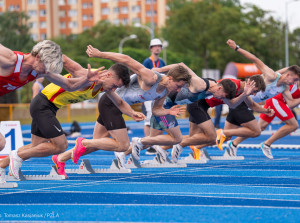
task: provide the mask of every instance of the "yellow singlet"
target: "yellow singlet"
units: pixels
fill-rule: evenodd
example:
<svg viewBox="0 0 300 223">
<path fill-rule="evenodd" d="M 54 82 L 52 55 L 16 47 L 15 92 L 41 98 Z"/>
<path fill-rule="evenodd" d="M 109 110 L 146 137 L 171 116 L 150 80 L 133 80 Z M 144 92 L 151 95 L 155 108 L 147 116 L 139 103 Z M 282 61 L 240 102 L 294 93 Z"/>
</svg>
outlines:
<svg viewBox="0 0 300 223">
<path fill-rule="evenodd" d="M 60 108 L 68 104 L 70 104 L 84 101 L 90 99 L 94 98 L 97 94 L 103 91 L 103 89 L 102 88 L 97 91 L 97 92 L 93 94 L 93 90 L 95 86 L 95 82 L 87 89 L 83 91 L 78 91 L 70 92 L 66 91 L 62 88 L 52 83 L 48 85 L 41 91 L 48 99 L 50 101 L 58 108 Z M 63 77 L 70 78 L 71 74 L 68 74 Z"/>
</svg>

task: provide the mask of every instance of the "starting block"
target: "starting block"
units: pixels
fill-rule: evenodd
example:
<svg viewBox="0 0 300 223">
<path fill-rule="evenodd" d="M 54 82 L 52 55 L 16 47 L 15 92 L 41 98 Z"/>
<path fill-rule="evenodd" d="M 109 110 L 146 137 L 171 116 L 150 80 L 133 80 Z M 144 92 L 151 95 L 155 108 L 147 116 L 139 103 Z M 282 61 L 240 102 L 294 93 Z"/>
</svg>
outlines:
<svg viewBox="0 0 300 223">
<path fill-rule="evenodd" d="M 57 173 L 55 167 L 52 166 L 52 167 L 51 171 L 49 175 L 23 175 L 22 171 L 20 169 L 19 172 L 20 181 L 30 180 L 38 180 L 36 181 L 45 180 L 62 180 L 66 179 L 65 176 L 59 175 Z M 19 181 L 15 177 L 8 175 L 6 175 L 6 181 Z"/>
<path fill-rule="evenodd" d="M 68 173 L 83 174 L 87 174 L 106 173 L 131 173 L 131 169 L 121 169 L 118 167 L 117 160 L 115 159 L 113 160 L 111 165 L 110 168 L 93 169 L 88 159 L 83 159 L 78 169 L 66 169 L 65 172 Z"/>
<path fill-rule="evenodd" d="M 223 156 L 210 156 L 205 148 L 203 148 L 202 151 L 205 157 L 209 160 L 244 160 L 244 156 L 230 156 L 228 150 L 226 149 Z"/>
<path fill-rule="evenodd" d="M 132 169 L 130 168 L 142 168 L 142 167 L 138 160 L 134 159 L 133 156 L 129 156 L 131 157 L 127 160 L 127 164 L 126 165 L 125 164 L 126 168 Z"/>
<path fill-rule="evenodd" d="M 166 161 L 164 163 L 160 163 L 159 154 L 156 154 L 156 155 L 153 160 L 146 160 L 141 162 L 141 163 L 133 158 L 133 156 L 132 156 L 128 159 L 126 167 L 129 168 L 183 168 L 188 166 L 184 163 L 174 163 L 167 157 Z"/>
<path fill-rule="evenodd" d="M 16 183 L 1 183 L 0 186 L 0 188 L 17 188 L 18 186 L 18 184 Z"/>
<path fill-rule="evenodd" d="M 193 153 L 189 153 L 189 156 L 182 159 L 178 160 L 178 163 L 193 164 L 203 164 L 207 163 L 207 159 L 208 160 L 205 155 L 201 156 L 201 159 L 197 160 L 195 160 L 192 154 Z"/>
</svg>

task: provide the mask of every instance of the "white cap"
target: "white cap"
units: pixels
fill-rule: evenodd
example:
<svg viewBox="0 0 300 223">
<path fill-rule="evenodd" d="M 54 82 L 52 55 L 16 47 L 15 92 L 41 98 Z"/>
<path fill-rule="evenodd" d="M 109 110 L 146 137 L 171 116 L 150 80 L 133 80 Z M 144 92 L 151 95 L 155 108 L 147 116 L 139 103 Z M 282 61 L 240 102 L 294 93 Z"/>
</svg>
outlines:
<svg viewBox="0 0 300 223">
<path fill-rule="evenodd" d="M 153 46 L 160 45 L 162 47 L 163 46 L 161 41 L 158 39 L 156 38 L 151 40 L 149 48 L 151 48 Z"/>
</svg>

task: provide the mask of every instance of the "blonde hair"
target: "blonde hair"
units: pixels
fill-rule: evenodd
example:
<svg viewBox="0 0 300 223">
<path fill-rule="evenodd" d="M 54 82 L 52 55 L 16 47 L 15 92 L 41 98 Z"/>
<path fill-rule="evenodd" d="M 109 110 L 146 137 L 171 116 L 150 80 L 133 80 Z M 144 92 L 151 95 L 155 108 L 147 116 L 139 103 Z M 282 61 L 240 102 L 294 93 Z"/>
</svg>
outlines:
<svg viewBox="0 0 300 223">
<path fill-rule="evenodd" d="M 179 66 L 176 66 L 169 70 L 169 73 L 168 71 L 167 76 L 171 76 L 175 82 L 183 81 L 189 85 L 191 81 L 191 76 L 186 68 L 181 65 L 177 65 Z"/>
<path fill-rule="evenodd" d="M 46 72 L 55 73 L 61 73 L 63 66 L 62 54 L 60 46 L 54 42 L 50 40 L 44 40 L 44 41 L 37 43 L 33 48 L 31 52 L 32 56 L 39 56 L 41 61 L 43 62 L 45 66 Z"/>
</svg>

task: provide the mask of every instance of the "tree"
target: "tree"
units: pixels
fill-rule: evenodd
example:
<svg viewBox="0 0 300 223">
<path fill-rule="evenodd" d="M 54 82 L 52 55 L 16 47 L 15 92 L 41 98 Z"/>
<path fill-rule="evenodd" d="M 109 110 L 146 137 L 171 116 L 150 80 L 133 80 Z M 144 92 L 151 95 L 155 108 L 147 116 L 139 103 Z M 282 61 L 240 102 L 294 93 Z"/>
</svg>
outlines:
<svg viewBox="0 0 300 223">
<path fill-rule="evenodd" d="M 232 61 L 241 62 L 249 62 L 244 58 L 231 51 L 226 44 L 227 39 L 233 39 L 243 47 L 257 55 L 272 68 L 277 68 L 282 57 L 281 45 L 282 43 L 282 24 L 272 17 L 268 17 L 268 12 L 261 9 L 253 5 L 248 5 L 244 9 L 240 4 L 238 0 L 205 0 L 197 2 L 178 0 L 172 0 L 169 5 L 170 9 L 169 18 L 166 22 L 166 26 L 163 30 L 163 37 L 169 41 L 169 48 L 173 51 L 179 54 L 183 54 L 191 58 L 191 64 L 187 64 L 199 74 L 203 68 L 211 68 L 223 70 L 228 62 Z"/>
</svg>

